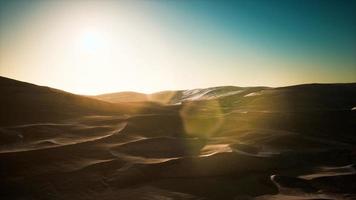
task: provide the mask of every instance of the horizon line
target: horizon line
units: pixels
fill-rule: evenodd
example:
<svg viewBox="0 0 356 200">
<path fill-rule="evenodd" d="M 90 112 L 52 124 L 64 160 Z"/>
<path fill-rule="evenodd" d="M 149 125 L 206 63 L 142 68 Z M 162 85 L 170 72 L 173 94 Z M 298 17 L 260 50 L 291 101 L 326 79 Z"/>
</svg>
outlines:
<svg viewBox="0 0 356 200">
<path fill-rule="evenodd" d="M 28 82 L 26 81 L 0 75 L 0 78 L 10 79 L 10 80 L 42 87 L 47 87 L 53 89 L 59 90 L 64 92 L 82 96 L 88 96 L 88 97 L 92 96 L 109 95 L 109 94 L 122 93 L 129 92 L 143 94 L 148 95 L 157 93 L 162 92 L 177 91 L 196 90 L 209 88 L 228 87 L 233 87 L 250 88 L 255 87 L 276 88 L 280 88 L 297 86 L 306 85 L 324 85 L 343 84 L 356 84 L 356 82 L 308 82 L 296 84 L 287 85 L 275 86 L 262 85 L 248 86 L 227 85 L 222 85 L 203 87 L 196 87 L 188 89 L 166 89 L 153 92 L 149 93 L 142 92 L 131 90 L 125 90 L 109 92 L 96 94 L 82 94 L 69 91 L 63 89 L 50 86 L 46 85 L 36 84 L 38 83 Z"/>
</svg>

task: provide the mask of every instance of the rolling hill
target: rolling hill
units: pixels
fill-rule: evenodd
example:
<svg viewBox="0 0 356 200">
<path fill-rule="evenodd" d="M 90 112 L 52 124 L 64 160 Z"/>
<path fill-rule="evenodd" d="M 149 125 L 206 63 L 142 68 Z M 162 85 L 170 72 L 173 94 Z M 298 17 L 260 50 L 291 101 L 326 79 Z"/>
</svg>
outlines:
<svg viewBox="0 0 356 200">
<path fill-rule="evenodd" d="M 226 86 L 200 89 L 158 92 L 149 95 L 131 92 L 107 94 L 93 97 L 82 96 L 51 88 L 35 85 L 1 77 L 0 82 L 0 178 L 0 199 L 112 199 L 139 200 L 155 199 L 200 200 L 241 199 L 256 200 L 327 199 L 346 200 L 355 199 L 356 164 L 356 83 L 340 84 L 309 84 L 275 88 L 265 87 L 242 87 Z"/>
<path fill-rule="evenodd" d="M 148 112 L 152 109 L 158 109 L 157 105 L 150 103 L 132 104 L 128 103 L 122 104 L 115 104 L 80 95 L 74 94 L 44 86 L 40 86 L 3 77 L 0 77 L 0 92 L 1 96 L 0 101 L 0 125 L 10 125 L 35 122 L 52 122 L 57 120 L 71 118 L 86 115 L 115 114 L 119 114 L 130 113 L 138 111 L 143 112 Z"/>
</svg>

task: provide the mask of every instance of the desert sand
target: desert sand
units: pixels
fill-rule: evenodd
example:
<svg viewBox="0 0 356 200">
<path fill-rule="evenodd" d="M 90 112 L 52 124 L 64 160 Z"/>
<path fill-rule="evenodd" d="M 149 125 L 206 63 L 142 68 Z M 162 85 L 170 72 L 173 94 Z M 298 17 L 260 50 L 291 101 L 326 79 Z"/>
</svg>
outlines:
<svg viewBox="0 0 356 200">
<path fill-rule="evenodd" d="M 356 92 L 356 83 L 344 84 L 309 84 L 277 88 L 261 87 L 235 87 L 231 86 L 177 91 L 167 91 L 151 94 L 129 93 L 115 93 L 88 97 L 0 77 L 0 186 L 0 199 L 102 199 L 145 200 L 192 199 L 225 200 L 318 199 L 356 199 L 356 172 L 355 168 L 356 150 Z"/>
</svg>

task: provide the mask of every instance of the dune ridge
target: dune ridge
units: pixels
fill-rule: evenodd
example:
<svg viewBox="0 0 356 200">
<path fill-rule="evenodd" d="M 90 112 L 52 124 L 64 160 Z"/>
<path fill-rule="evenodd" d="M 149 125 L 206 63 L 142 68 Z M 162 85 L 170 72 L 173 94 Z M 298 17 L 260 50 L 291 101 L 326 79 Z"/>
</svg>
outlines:
<svg viewBox="0 0 356 200">
<path fill-rule="evenodd" d="M 356 198 L 354 182 L 356 181 L 355 166 L 356 150 L 356 113 L 353 109 L 356 105 L 356 83 L 344 84 L 309 84 L 277 88 L 261 87 L 250 87 L 246 88 L 230 86 L 178 91 L 168 91 L 152 94 L 150 98 L 136 93 L 112 94 L 96 97 L 87 97 L 0 77 L 0 92 L 7 95 L 1 99 L 0 148 L 0 199 L 200 199 L 216 200 L 221 199 L 254 199 L 258 200 L 277 199 L 336 199 L 343 200 Z"/>
</svg>

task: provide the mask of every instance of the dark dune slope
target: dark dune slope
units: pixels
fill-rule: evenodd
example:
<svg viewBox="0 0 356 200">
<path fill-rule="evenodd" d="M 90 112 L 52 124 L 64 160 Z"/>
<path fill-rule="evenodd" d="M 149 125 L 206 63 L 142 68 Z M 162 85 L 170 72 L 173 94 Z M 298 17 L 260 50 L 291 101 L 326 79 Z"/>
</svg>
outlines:
<svg viewBox="0 0 356 200">
<path fill-rule="evenodd" d="M 127 104 L 113 104 L 88 97 L 74 94 L 52 88 L 40 86 L 15 80 L 3 77 L 0 77 L 0 92 L 1 96 L 0 101 L 0 125 L 11 125 L 36 122 L 54 122 L 57 120 L 64 119 L 86 115 L 94 115 L 126 113 L 131 113 L 136 111 L 145 112 L 158 107 L 157 105 L 151 104 Z"/>
<path fill-rule="evenodd" d="M 356 84 L 311 84 L 277 88 L 255 87 L 219 87 L 181 91 L 170 91 L 155 93 L 155 102 L 139 101 L 142 96 L 132 93 L 125 93 L 125 99 L 133 102 L 110 103 L 53 89 L 7 79 L 1 77 L 1 95 L 0 152 L 0 199 L 93 199 L 155 200 L 159 199 L 234 200 L 272 199 L 276 200 L 309 199 L 329 199 L 344 200 L 355 199 L 356 164 Z"/>
</svg>

